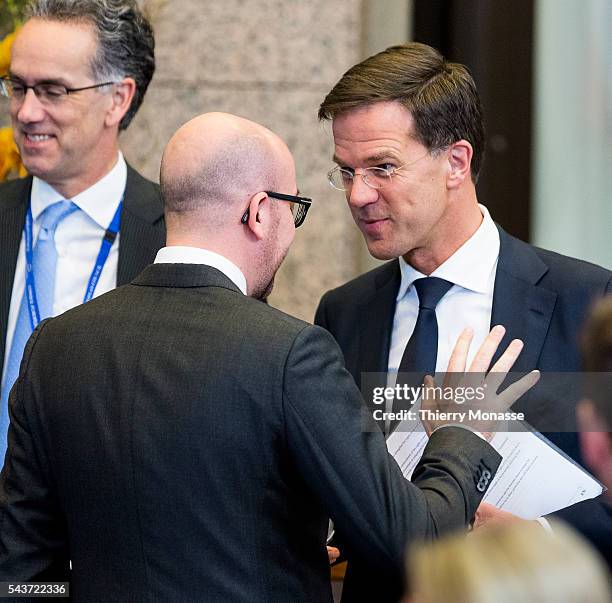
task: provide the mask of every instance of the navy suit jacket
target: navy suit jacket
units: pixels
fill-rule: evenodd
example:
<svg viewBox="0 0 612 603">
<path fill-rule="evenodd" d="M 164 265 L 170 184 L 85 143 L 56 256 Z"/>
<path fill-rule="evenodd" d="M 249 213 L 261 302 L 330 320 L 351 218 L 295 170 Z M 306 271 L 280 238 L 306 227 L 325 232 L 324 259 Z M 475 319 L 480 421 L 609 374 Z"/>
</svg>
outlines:
<svg viewBox="0 0 612 603">
<path fill-rule="evenodd" d="M 163 214 L 163 206 L 158 185 L 144 178 L 128 165 L 127 181 L 121 216 L 121 232 L 118 263 L 117 286 L 127 284 L 137 276 L 146 266 L 154 261 L 157 252 L 165 243 L 165 226 Z M 17 258 L 31 192 L 32 178 L 28 177 L 0 184 L 0 238 L 2 249 L 0 256 L 0 372 L 3 365 L 9 312 Z"/>
<path fill-rule="evenodd" d="M 568 372 L 580 370 L 579 333 L 590 306 L 596 298 L 612 293 L 612 272 L 601 267 L 532 246 L 513 237 L 498 227 L 500 234 L 500 251 L 494 289 L 491 326 L 500 324 L 506 327 L 506 334 L 498 352 L 498 357 L 512 339 L 519 338 L 526 344 L 512 371 L 520 372 L 538 369 L 544 374 L 548 372 Z M 315 323 L 329 330 L 340 345 L 349 371 L 360 386 L 362 372 L 386 372 L 396 300 L 401 278 L 399 263 L 395 259 L 325 294 L 316 312 Z M 526 418 L 539 427 L 537 418 L 550 427 L 553 422 L 559 431 L 546 431 L 546 435 L 567 454 L 580 462 L 579 442 L 575 429 L 575 401 L 580 392 L 574 391 L 568 396 L 568 388 L 575 390 L 575 380 L 565 384 L 556 379 L 556 387 L 541 387 L 515 404 L 515 409 L 526 413 Z M 605 539 L 612 543 L 612 525 Z M 536 394 L 542 396 L 535 407 Z M 361 600 L 346 597 L 342 600 Z"/>
<path fill-rule="evenodd" d="M 500 229 L 500 252 L 494 288 L 491 326 L 502 324 L 507 330 L 497 354 L 497 358 L 513 338 L 521 339 L 525 346 L 512 371 L 521 372 L 537 369 L 543 372 L 564 372 L 580 370 L 579 333 L 590 306 L 596 298 L 612 293 L 612 272 L 596 265 L 537 248 L 518 240 Z M 386 372 L 396 299 L 401 279 L 399 263 L 395 259 L 325 294 L 316 312 L 315 323 L 330 331 L 342 348 L 347 368 L 360 386 L 362 372 Z M 573 458 L 580 458 L 575 434 L 562 434 L 556 443 Z M 558 408 L 565 417 L 574 421 L 573 406 L 570 413 Z"/>
</svg>

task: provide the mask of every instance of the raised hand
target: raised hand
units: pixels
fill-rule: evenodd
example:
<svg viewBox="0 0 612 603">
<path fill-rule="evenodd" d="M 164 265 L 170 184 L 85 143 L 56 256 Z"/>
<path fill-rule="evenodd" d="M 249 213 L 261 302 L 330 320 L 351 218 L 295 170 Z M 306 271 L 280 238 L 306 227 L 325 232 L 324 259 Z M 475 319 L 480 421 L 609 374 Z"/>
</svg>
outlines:
<svg viewBox="0 0 612 603">
<path fill-rule="evenodd" d="M 539 371 L 533 371 L 500 392 L 498 390 L 523 349 L 523 342 L 517 339 L 512 341 L 490 371 L 486 373 L 505 333 L 504 326 L 496 326 L 490 332 L 476 354 L 470 366 L 466 372 L 467 358 L 473 335 L 472 329 L 465 329 L 459 337 L 451 355 L 442 388 L 436 386 L 433 377 L 426 376 L 424 382 L 425 388 L 421 404 L 420 413 L 421 420 L 428 435 L 442 425 L 461 424 L 480 433 L 490 440 L 492 432 L 499 430 L 504 420 L 521 420 L 520 415 L 508 412 L 513 403 L 536 384 L 540 376 Z M 466 400 L 466 392 L 473 392 L 475 397 Z"/>
</svg>

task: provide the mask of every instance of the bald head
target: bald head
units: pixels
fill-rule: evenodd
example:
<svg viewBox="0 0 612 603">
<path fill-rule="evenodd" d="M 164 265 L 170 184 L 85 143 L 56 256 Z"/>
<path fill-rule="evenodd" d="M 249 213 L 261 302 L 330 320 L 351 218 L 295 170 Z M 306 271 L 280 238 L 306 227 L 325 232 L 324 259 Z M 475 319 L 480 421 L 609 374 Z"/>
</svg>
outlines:
<svg viewBox="0 0 612 603">
<path fill-rule="evenodd" d="M 257 297 L 265 297 L 271 289 L 275 275 L 289 248 L 296 232 L 290 204 L 274 200 L 266 191 L 295 194 L 297 189 L 293 157 L 284 142 L 267 128 L 246 119 L 223 113 L 208 113 L 193 119 L 180 128 L 167 145 L 162 161 L 160 180 L 165 207 L 168 246 L 184 246 L 200 248 L 219 254 L 233 262 L 246 277 L 248 294 Z"/>
<path fill-rule="evenodd" d="M 181 224 L 184 228 L 186 219 L 195 226 L 199 222 L 205 227 L 217 228 L 233 215 L 234 221 L 239 221 L 239 208 L 247 204 L 249 197 L 258 191 L 275 190 L 279 176 L 289 168 L 293 170 L 293 159 L 284 142 L 275 134 L 266 128 L 249 120 L 225 113 L 208 113 L 190 120 L 178 130 L 166 147 L 162 161 L 160 179 L 169 228 Z"/>
</svg>

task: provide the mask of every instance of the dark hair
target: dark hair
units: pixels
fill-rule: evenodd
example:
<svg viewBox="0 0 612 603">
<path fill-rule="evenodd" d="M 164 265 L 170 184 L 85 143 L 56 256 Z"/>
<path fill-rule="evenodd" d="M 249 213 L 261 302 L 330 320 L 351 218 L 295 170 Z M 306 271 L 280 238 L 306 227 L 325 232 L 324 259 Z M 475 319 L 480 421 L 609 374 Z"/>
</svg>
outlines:
<svg viewBox="0 0 612 603">
<path fill-rule="evenodd" d="M 466 67 L 460 64 L 447 62 L 436 49 L 421 43 L 409 43 L 390 47 L 354 66 L 345 73 L 321 103 L 318 114 L 320 120 L 333 119 L 341 113 L 383 101 L 399 101 L 413 116 L 416 139 L 431 151 L 439 150 L 461 139 L 467 140 L 473 146 L 473 156 L 471 166 L 472 179 L 476 182 L 484 156 L 484 128 L 481 104 L 474 81 Z"/>
<path fill-rule="evenodd" d="M 585 325 L 582 335 L 582 353 L 584 370 L 588 372 L 586 382 L 586 394 L 596 406 L 601 418 L 605 420 L 608 426 L 612 429 L 612 295 L 608 295 L 594 305 Z"/>
<path fill-rule="evenodd" d="M 139 8 L 136 0 L 32 0 L 28 7 L 27 17 L 67 22 L 73 21 L 91 23 L 97 35 L 98 40 L 97 51 L 92 60 L 90 68 L 93 77 L 101 81 L 131 77 L 136 81 L 136 91 L 130 107 L 119 126 L 121 130 L 126 129 L 141 105 L 147 89 L 155 71 L 154 42 L 152 27 Z"/>
</svg>

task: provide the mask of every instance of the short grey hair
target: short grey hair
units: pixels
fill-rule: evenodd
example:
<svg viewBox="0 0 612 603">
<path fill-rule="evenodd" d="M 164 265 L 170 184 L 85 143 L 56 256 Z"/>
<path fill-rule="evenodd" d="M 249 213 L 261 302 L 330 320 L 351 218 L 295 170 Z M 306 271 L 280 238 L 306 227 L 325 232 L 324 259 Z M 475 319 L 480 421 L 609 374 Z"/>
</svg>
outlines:
<svg viewBox="0 0 612 603">
<path fill-rule="evenodd" d="M 154 39 L 152 27 L 135 0 L 31 0 L 26 13 L 27 18 L 37 18 L 54 21 L 91 23 L 96 33 L 98 40 L 97 49 L 90 66 L 92 77 L 98 81 L 117 80 L 131 76 L 136 82 L 136 91 L 130 107 L 119 126 L 121 130 L 126 129 L 140 107 L 155 70 Z"/>
</svg>

